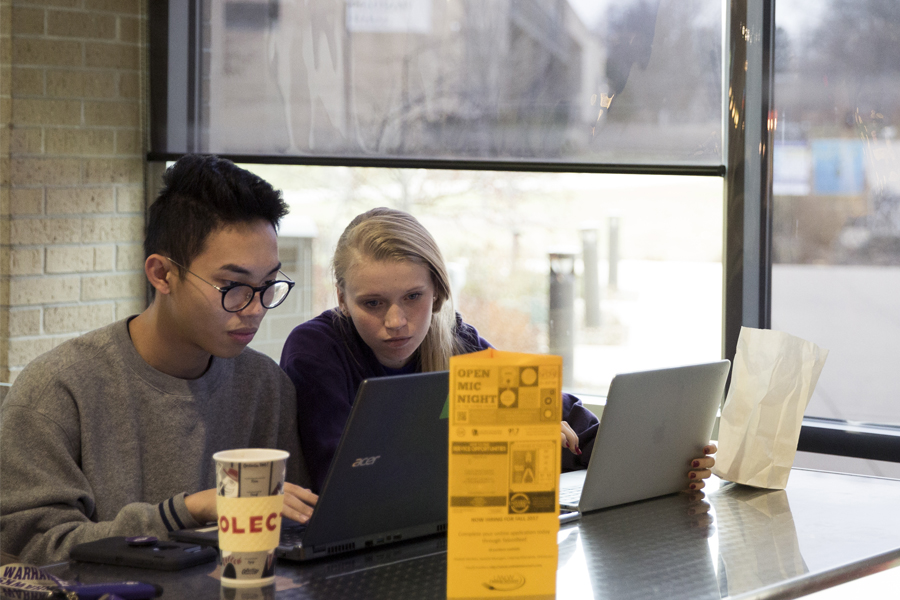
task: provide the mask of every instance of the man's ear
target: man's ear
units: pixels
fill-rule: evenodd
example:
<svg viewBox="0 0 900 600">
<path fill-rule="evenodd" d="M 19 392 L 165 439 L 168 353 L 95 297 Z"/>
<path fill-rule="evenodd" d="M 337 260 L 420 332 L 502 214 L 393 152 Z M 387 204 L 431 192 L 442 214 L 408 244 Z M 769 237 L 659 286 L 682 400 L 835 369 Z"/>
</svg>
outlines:
<svg viewBox="0 0 900 600">
<path fill-rule="evenodd" d="M 149 282 L 159 294 L 170 294 L 170 277 L 178 277 L 174 264 L 166 258 L 158 254 L 152 254 L 146 259 L 144 267 L 146 276 Z"/>
</svg>

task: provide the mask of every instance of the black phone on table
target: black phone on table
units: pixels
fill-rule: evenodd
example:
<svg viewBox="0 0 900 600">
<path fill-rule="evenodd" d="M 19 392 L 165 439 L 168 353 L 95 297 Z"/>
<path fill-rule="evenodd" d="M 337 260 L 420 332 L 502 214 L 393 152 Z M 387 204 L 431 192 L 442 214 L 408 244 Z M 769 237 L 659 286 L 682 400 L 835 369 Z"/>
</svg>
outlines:
<svg viewBox="0 0 900 600">
<path fill-rule="evenodd" d="M 217 556 L 217 549 L 201 546 L 197 544 L 174 541 L 157 540 L 153 538 L 139 538 L 111 537 L 77 545 L 70 551 L 70 558 L 79 561 L 113 565 L 171 571 L 179 570 L 214 561 Z"/>
</svg>

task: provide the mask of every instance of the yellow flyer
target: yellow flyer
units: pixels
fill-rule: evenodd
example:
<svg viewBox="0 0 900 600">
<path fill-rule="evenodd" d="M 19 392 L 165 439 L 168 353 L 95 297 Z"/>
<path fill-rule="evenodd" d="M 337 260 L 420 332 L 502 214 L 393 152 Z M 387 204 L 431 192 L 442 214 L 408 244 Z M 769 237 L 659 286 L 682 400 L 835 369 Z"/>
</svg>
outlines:
<svg viewBox="0 0 900 600">
<path fill-rule="evenodd" d="M 448 589 L 447 598 L 555 597 L 557 564 L 558 500 L 561 443 L 560 438 L 562 357 L 487 350 L 453 357 L 450 362 L 449 429 Z"/>
</svg>

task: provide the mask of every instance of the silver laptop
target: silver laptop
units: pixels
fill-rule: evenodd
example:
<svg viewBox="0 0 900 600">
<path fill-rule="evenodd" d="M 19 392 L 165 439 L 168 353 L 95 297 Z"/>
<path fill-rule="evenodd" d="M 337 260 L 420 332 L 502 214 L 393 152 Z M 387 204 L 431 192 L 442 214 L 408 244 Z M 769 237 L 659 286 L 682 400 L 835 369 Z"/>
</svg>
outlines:
<svg viewBox="0 0 900 600">
<path fill-rule="evenodd" d="M 725 382 L 730 368 L 728 359 L 711 363 L 616 375 L 611 383 L 588 469 L 562 474 L 560 482 L 560 507 L 586 512 L 677 492 L 687 488 L 691 460 L 702 455 L 702 448 L 709 443 L 717 411 L 724 397 Z"/>
</svg>

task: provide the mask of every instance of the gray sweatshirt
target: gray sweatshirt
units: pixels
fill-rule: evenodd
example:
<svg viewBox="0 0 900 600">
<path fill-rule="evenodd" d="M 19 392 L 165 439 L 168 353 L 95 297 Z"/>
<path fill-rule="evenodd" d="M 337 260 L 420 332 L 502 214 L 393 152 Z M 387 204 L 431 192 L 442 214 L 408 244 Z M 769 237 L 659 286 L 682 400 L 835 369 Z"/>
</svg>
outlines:
<svg viewBox="0 0 900 600">
<path fill-rule="evenodd" d="M 216 486 L 212 454 L 220 450 L 246 447 L 281 448 L 291 453 L 286 480 L 309 487 L 297 432 L 295 387 L 273 360 L 248 348 L 232 359 L 213 358 L 207 373 L 195 380 L 184 380 L 161 373 L 145 362 L 134 348 L 124 320 L 69 341 L 32 361 L 18 376 L 0 410 L 0 544 L 3 552 L 18 555 L 23 562 L 42 564 L 66 560 L 73 545 L 110 536 L 152 535 L 165 539 L 171 530 L 198 526 L 186 509 L 183 496 Z"/>
</svg>

